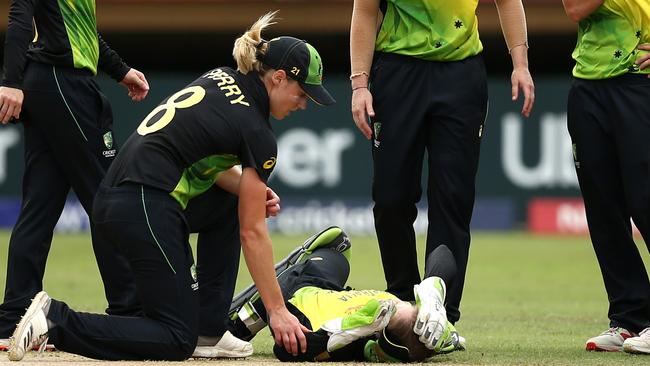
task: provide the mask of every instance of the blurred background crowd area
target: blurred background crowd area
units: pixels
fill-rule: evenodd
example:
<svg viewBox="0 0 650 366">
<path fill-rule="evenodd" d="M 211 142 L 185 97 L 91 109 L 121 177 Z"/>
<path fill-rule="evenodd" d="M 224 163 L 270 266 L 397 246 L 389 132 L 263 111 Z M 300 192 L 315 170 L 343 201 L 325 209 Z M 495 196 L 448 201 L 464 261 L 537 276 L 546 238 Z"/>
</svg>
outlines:
<svg viewBox="0 0 650 366">
<path fill-rule="evenodd" d="M 353 0 L 97 0 L 98 28 L 104 38 L 129 64 L 145 73 L 151 85 L 151 93 L 143 103 L 131 103 L 123 89 L 104 75 L 100 75 L 99 82 L 113 105 L 115 141 L 121 145 L 153 107 L 168 95 L 215 66 L 233 66 L 231 52 L 234 39 L 263 14 L 278 9 L 280 21 L 264 33 L 266 38 L 286 34 L 305 39 L 318 49 L 324 61 L 325 84 L 339 102 L 332 108 L 314 106 L 273 125 L 278 137 L 279 160 L 270 184 L 283 198 L 283 214 L 269 222 L 273 230 L 283 233 L 314 232 L 329 224 L 341 225 L 350 233 L 374 234 L 370 195 L 372 177 L 370 144 L 357 130 L 350 115 L 349 60 L 349 29 Z M 493 0 L 480 0 L 478 11 L 479 26 L 489 78 L 490 107 L 483 136 L 481 159 L 477 183 L 477 197 L 472 226 L 479 230 L 527 230 L 537 233 L 585 234 L 587 228 L 574 170 L 571 145 L 566 128 L 566 99 L 571 80 L 572 52 L 576 39 L 576 25 L 565 16 L 560 0 L 524 0 L 528 24 L 530 69 L 536 84 L 536 103 L 532 116 L 527 120 L 520 117 L 521 101 L 512 103 L 510 96 L 511 62 L 500 28 L 497 10 Z M 22 135 L 20 124 L 0 128 L 0 226 L 12 227 L 20 202 L 22 167 Z M 87 219 L 72 194 L 58 227 L 62 231 L 87 230 Z M 10 0 L 0 0 L 0 30 L 5 31 Z M 415 225 L 420 233 L 427 227 L 424 210 Z M 422 210 L 426 209 L 426 192 L 423 192 Z"/>
</svg>

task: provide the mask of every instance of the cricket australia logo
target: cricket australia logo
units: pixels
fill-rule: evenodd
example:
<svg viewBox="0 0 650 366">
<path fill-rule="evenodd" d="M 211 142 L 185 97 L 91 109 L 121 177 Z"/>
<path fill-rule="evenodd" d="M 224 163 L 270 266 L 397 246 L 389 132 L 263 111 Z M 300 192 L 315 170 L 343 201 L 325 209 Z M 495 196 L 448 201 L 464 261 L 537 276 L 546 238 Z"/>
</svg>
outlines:
<svg viewBox="0 0 650 366">
<path fill-rule="evenodd" d="M 113 138 L 112 133 L 113 132 L 109 131 L 103 135 L 103 140 L 104 144 L 107 149 L 102 152 L 104 157 L 114 157 L 116 153 L 116 149 L 113 149 Z"/>
<path fill-rule="evenodd" d="M 113 138 L 111 130 L 103 135 L 103 140 L 105 145 L 107 149 L 111 149 L 113 145 Z"/>
</svg>

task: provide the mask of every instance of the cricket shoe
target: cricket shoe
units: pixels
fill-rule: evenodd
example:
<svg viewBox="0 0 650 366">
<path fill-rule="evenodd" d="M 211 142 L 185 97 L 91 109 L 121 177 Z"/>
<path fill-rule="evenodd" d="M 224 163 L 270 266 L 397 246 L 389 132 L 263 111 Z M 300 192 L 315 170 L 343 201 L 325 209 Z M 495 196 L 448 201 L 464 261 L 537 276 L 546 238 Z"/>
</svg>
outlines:
<svg viewBox="0 0 650 366">
<path fill-rule="evenodd" d="M 623 345 L 626 339 L 636 337 L 635 333 L 631 332 L 624 328 L 620 327 L 612 327 L 595 337 L 588 339 L 586 343 L 586 351 L 591 351 L 618 352 L 623 350 Z"/>
<path fill-rule="evenodd" d="M 631 337 L 626 339 L 623 344 L 623 350 L 628 353 L 641 354 L 650 354 L 650 327 L 649 327 L 641 331 L 639 335 L 635 337 Z"/>
<path fill-rule="evenodd" d="M 251 343 L 242 340 L 234 336 L 228 331 L 226 331 L 216 345 L 212 346 L 197 346 L 192 355 L 195 358 L 244 358 L 253 355 L 253 347 Z"/>
<path fill-rule="evenodd" d="M 10 338 L 0 338 L 0 352 L 3 352 L 8 351 L 9 348 Z M 55 345 L 51 344 L 47 344 L 45 350 L 46 351 L 51 352 L 56 351 Z M 38 349 L 32 349 L 36 351 Z"/>
<path fill-rule="evenodd" d="M 51 299 L 45 291 L 40 291 L 33 299 L 11 337 L 8 352 L 8 357 L 10 361 L 18 361 L 22 360 L 26 352 L 35 348 L 40 352 L 44 350 L 47 344 L 48 336 L 48 325 L 44 309 L 48 307 Z"/>
</svg>

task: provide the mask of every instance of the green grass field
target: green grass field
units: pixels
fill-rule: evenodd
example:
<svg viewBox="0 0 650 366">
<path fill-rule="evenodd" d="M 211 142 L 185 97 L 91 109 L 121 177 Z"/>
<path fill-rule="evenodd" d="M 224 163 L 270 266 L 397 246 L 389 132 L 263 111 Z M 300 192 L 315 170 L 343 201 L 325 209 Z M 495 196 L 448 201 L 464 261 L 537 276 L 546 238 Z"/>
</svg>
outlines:
<svg viewBox="0 0 650 366">
<path fill-rule="evenodd" d="M 462 317 L 456 328 L 467 338 L 468 350 L 434 358 L 434 363 L 484 365 L 607 365 L 611 364 L 648 365 L 650 357 L 605 353 L 589 353 L 583 350 L 585 340 L 607 328 L 607 301 L 600 273 L 588 237 L 571 237 L 535 236 L 524 233 L 474 233 L 462 308 Z M 88 236 L 56 234 L 45 275 L 44 287 L 52 297 L 64 300 L 75 309 L 89 311 L 102 311 L 105 306 L 101 284 L 91 250 Z M 385 286 L 378 251 L 373 237 L 353 237 L 352 271 L 349 283 L 352 287 L 381 289 Z M 274 236 L 275 255 L 278 260 L 304 240 L 305 236 L 296 237 Z M 0 231 L 0 292 L 4 290 L 8 233 Z M 263 334 L 253 340 L 258 355 L 271 357 L 271 338 Z M 238 289 L 250 283 L 250 278 L 242 263 Z M 647 250 L 641 242 L 639 248 L 648 264 Z"/>
</svg>

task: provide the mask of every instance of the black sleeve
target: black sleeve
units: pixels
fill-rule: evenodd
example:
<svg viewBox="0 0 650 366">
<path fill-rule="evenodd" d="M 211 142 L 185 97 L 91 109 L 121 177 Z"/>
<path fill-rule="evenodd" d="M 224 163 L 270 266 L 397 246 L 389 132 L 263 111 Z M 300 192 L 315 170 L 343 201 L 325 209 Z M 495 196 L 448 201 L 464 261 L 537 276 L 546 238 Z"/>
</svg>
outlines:
<svg viewBox="0 0 650 366">
<path fill-rule="evenodd" d="M 130 69 L 128 65 L 124 63 L 120 56 L 108 46 L 99 33 L 98 32 L 99 52 L 98 68 L 108 74 L 113 79 L 118 82 L 122 81 Z"/>
<path fill-rule="evenodd" d="M 2 85 L 15 88 L 21 88 L 26 60 L 26 55 L 29 44 L 34 37 L 34 33 L 32 25 L 33 21 L 34 10 L 40 0 L 13 0 L 10 7 L 8 25 L 5 39 L 3 76 Z"/>
<path fill-rule="evenodd" d="M 277 359 L 283 362 L 303 362 L 326 361 L 364 361 L 363 351 L 368 338 L 363 338 L 355 341 L 345 346 L 338 350 L 331 352 L 327 352 L 327 344 L 329 337 L 326 331 L 319 329 L 318 331 L 305 334 L 307 341 L 307 353 L 299 353 L 296 357 L 285 350 L 284 347 L 274 344 L 273 351 Z"/>
<path fill-rule="evenodd" d="M 243 131 L 243 136 L 241 148 L 239 156 L 242 162 L 242 168 L 250 167 L 255 169 L 262 180 L 266 183 L 276 164 L 277 156 L 277 144 L 274 135 L 270 130 L 257 129 L 250 131 Z"/>
<path fill-rule="evenodd" d="M 308 362 L 329 360 L 330 357 L 327 351 L 327 342 L 329 338 L 326 331 L 320 330 L 313 332 L 305 333 L 307 344 L 307 353 L 298 353 L 297 357 L 290 353 L 281 345 L 274 344 L 273 351 L 277 359 L 283 362 Z"/>
</svg>

